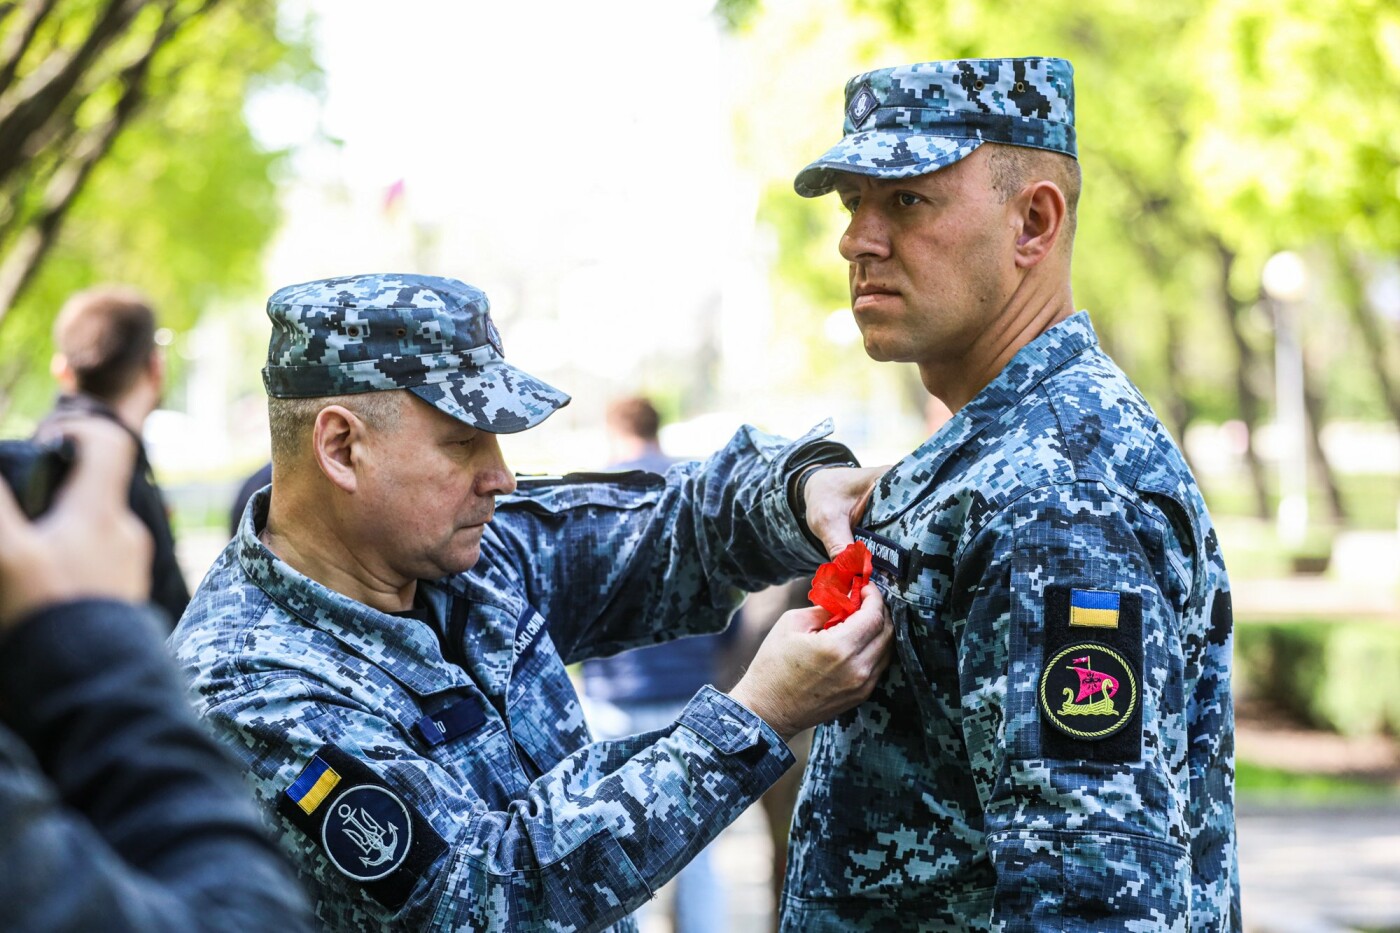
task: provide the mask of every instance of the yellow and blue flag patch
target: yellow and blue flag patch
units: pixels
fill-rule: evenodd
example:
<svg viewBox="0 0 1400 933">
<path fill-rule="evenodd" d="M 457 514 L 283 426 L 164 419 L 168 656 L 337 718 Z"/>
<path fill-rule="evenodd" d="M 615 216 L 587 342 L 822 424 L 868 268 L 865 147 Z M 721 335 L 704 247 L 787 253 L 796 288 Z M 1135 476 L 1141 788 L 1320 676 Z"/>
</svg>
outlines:
<svg viewBox="0 0 1400 933">
<path fill-rule="evenodd" d="M 1116 629 L 1119 625 L 1120 607 L 1120 597 L 1118 593 L 1105 591 L 1073 589 L 1071 593 L 1069 626 L 1076 626 Z"/>
<path fill-rule="evenodd" d="M 319 755 L 313 757 L 301 774 L 286 790 L 287 796 L 307 815 L 311 815 L 341 781 L 341 775 L 332 768 Z"/>
</svg>

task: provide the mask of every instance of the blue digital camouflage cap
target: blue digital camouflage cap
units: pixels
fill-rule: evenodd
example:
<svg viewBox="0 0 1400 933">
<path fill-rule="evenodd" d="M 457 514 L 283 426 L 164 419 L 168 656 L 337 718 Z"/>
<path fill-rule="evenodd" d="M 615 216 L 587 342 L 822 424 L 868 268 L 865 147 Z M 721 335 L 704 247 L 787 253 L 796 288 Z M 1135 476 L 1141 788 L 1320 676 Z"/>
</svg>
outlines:
<svg viewBox="0 0 1400 933">
<path fill-rule="evenodd" d="M 270 296 L 266 310 L 273 326 L 263 378 L 268 395 L 280 398 L 306 398 L 405 388 L 448 415 L 479 429 L 494 433 L 513 433 L 535 426 L 571 400 L 569 396 L 505 362 L 500 335 L 490 317 L 488 299 L 482 291 L 458 280 L 434 276 L 384 273 L 326 279 L 285 287 Z"/>
<path fill-rule="evenodd" d="M 986 141 L 1048 150 L 1078 158 L 1074 125 L 1073 66 L 1063 58 L 1038 58 L 970 59 L 920 63 L 877 70 L 854 76 L 846 85 L 843 139 L 795 177 L 795 190 L 803 197 L 821 196 L 833 190 L 836 171 L 888 178 L 901 178 L 930 173 L 966 157 Z"/>
</svg>

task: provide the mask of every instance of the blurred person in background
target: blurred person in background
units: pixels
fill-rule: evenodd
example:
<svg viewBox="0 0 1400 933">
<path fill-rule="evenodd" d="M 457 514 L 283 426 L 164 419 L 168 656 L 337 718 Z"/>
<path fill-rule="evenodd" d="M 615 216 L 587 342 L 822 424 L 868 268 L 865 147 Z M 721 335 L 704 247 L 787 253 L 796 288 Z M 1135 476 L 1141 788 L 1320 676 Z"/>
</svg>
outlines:
<svg viewBox="0 0 1400 933">
<path fill-rule="evenodd" d="M 617 739 L 662 728 L 677 720 L 689 700 L 705 685 L 717 682 L 717 659 L 732 625 L 724 634 L 687 637 L 582 662 L 582 671 L 589 721 L 598 739 Z M 619 471 L 640 470 L 661 475 L 677 460 L 665 454 L 659 442 L 660 414 L 650 400 L 636 395 L 610 402 L 605 415 L 612 460 L 607 469 Z M 674 879 L 673 921 L 675 933 L 721 933 L 727 929 L 726 891 L 712 864 L 712 846 L 701 851 Z"/>
<path fill-rule="evenodd" d="M 237 534 L 239 524 L 248 502 L 256 492 L 271 484 L 272 478 L 272 465 L 270 461 L 245 479 L 236 493 L 233 500 L 229 516 L 229 527 L 231 536 Z"/>
<path fill-rule="evenodd" d="M 276 483 L 251 498 L 236 536 L 211 568 L 171 640 L 205 720 L 243 757 L 256 798 L 276 814 L 276 830 L 315 899 L 318 920 L 330 929 L 636 931 L 630 915 L 793 764 L 785 739 L 861 701 L 887 663 L 891 636 L 875 586 L 866 586 L 861 610 L 830 630 L 818 608 L 789 613 L 779 621 L 742 680 L 727 695 L 705 685 L 659 730 L 615 741 L 592 742 L 564 664 L 725 626 L 739 591 L 806 573 L 851 541 L 851 524 L 877 472 L 848 468 L 849 450 L 825 439 L 826 424 L 793 443 L 746 427 L 708 461 L 675 466 L 666 473 L 516 480 L 507 468 L 496 435 L 534 428 L 570 398 L 506 362 L 484 293 L 457 280 L 424 275 L 372 274 L 310 282 L 281 289 L 267 303 L 273 328 L 265 370 Z"/>
<path fill-rule="evenodd" d="M 272 843 L 266 838 L 243 783 L 219 746 L 199 728 L 161 640 L 163 627 L 146 604 L 152 540 L 124 503 L 136 451 L 128 433 L 107 422 L 79 417 L 65 421 L 62 431 L 77 443 L 77 461 L 53 508 L 32 523 L 24 518 L 6 483 L 0 483 L 0 866 L 0 926 L 15 933 L 287 930 L 309 930 L 305 901 Z"/>
<path fill-rule="evenodd" d="M 725 634 L 725 641 L 719 660 L 719 676 L 714 683 L 723 691 L 737 682 L 752 661 L 761 645 L 783 614 L 810 606 L 811 578 L 801 578 L 748 595 Z M 772 930 L 778 928 L 792 816 L 810 752 L 813 730 L 807 728 L 787 741 L 795 759 L 795 766 L 783 774 L 760 798 L 759 803 L 772 846 L 771 872 L 770 877 Z"/>
<path fill-rule="evenodd" d="M 178 561 L 167 506 L 154 478 L 140 434 L 147 418 L 159 405 L 164 391 L 164 360 L 155 342 L 156 322 L 152 307 L 141 293 L 123 286 L 103 285 L 72 294 L 59 312 L 54 327 L 55 354 L 50 368 L 62 391 L 49 415 L 40 424 L 36 436 L 51 436 L 75 415 L 103 417 L 124 427 L 136 443 L 136 463 L 129 494 L 129 506 L 149 531 L 156 545 L 150 571 L 150 600 L 164 611 L 169 629 L 180 618 L 190 598 Z"/>
<path fill-rule="evenodd" d="M 855 537 L 868 542 L 896 624 L 897 658 L 867 703 L 818 729 L 793 825 L 782 929 L 794 931 L 1240 930 L 1234 811 L 1230 592 L 1220 548 L 1202 497 L 1179 449 L 1133 384 L 1100 348 L 1087 313 L 1073 306 L 1070 269 L 1080 177 L 1075 133 L 1072 67 L 1060 58 L 935 61 L 872 71 L 849 80 L 842 141 L 797 175 L 795 189 L 805 198 L 836 192 L 850 215 L 838 249 L 847 262 L 852 310 L 871 359 L 916 364 L 924 385 L 953 415 L 931 438 L 880 478 Z"/>
</svg>

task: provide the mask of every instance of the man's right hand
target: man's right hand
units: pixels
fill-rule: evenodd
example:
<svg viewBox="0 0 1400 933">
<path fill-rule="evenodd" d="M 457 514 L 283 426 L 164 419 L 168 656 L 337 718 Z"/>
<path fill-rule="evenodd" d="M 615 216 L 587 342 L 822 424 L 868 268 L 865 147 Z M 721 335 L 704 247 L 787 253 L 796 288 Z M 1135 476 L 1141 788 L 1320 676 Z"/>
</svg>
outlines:
<svg viewBox="0 0 1400 933">
<path fill-rule="evenodd" d="M 126 505 L 135 456 L 134 440 L 118 425 L 94 418 L 65 423 L 61 432 L 74 440 L 78 459 L 51 509 L 32 524 L 25 518 L 7 485 L 0 482 L 0 631 L 26 615 L 51 604 L 85 598 L 105 598 L 139 602 L 148 598 L 153 548 L 152 537 Z"/>
<path fill-rule="evenodd" d="M 843 622 L 824 630 L 828 612 L 818 608 L 791 610 L 781 616 L 760 647 L 743 678 L 730 692 L 730 696 L 758 715 L 786 741 L 803 730 L 827 720 L 867 699 L 892 658 L 893 630 L 878 590 L 872 583 L 864 588 L 862 606 Z"/>
</svg>

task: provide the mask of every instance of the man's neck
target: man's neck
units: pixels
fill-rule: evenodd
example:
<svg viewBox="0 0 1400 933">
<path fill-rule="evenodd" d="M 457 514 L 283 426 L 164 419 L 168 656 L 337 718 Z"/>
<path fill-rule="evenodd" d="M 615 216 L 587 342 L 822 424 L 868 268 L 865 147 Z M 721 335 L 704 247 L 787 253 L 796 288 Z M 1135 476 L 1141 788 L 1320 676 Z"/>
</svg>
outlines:
<svg viewBox="0 0 1400 933">
<path fill-rule="evenodd" d="M 1050 280 L 1027 276 L 1012 295 L 1003 312 L 995 318 L 966 351 L 953 358 L 939 358 L 919 365 L 921 379 L 928 391 L 939 399 L 955 414 L 995 379 L 1022 348 L 1074 313 L 1072 295 L 1067 280 L 1050 284 Z"/>
<path fill-rule="evenodd" d="M 416 591 L 416 579 L 401 577 L 385 569 L 369 566 L 348 546 L 325 509 L 299 507 L 293 491 L 282 493 L 274 486 L 266 524 L 259 534 L 261 542 L 278 557 L 298 572 L 340 594 L 386 613 L 400 612 L 411 608 Z"/>
<path fill-rule="evenodd" d="M 152 398 L 145 391 L 133 391 L 108 404 L 120 422 L 135 434 L 140 435 L 145 421 L 156 406 Z"/>
</svg>

